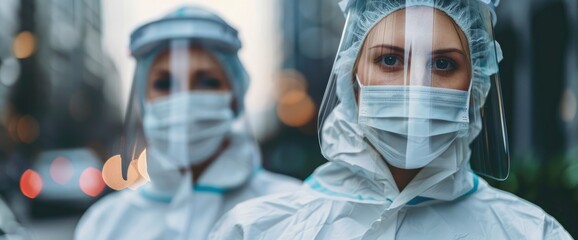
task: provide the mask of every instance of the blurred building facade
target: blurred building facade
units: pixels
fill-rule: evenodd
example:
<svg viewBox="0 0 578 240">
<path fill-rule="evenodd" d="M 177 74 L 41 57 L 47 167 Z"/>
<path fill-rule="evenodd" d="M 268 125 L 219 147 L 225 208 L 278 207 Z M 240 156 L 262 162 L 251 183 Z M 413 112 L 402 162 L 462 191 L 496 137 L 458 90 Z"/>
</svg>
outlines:
<svg viewBox="0 0 578 240">
<path fill-rule="evenodd" d="M 265 167 L 275 171 L 291 175 L 303 179 L 309 175 L 315 168 L 326 161 L 320 153 L 317 134 L 317 118 L 318 112 L 339 44 L 341 33 L 345 20 L 341 11 L 334 0 L 311 1 L 307 0 L 282 0 L 280 28 L 282 31 L 282 45 L 283 53 L 282 70 L 277 79 L 278 91 L 278 102 L 276 111 L 281 127 L 273 139 L 266 142 L 263 146 Z"/>
<path fill-rule="evenodd" d="M 572 236 L 578 237 L 578 204 L 578 119 L 577 115 L 578 72 L 578 0 L 534 0 L 532 1 L 503 1 L 498 9 L 498 23 L 495 30 L 495 36 L 502 46 L 504 59 L 500 67 L 512 159 L 512 169 L 508 180 L 494 185 L 518 195 L 542 207 L 565 227 Z"/>
<path fill-rule="evenodd" d="M 504 60 L 500 66 L 504 95 L 506 99 L 506 109 L 508 113 L 508 123 L 513 154 L 528 159 L 532 155 L 539 158 L 548 158 L 558 155 L 564 155 L 567 150 L 573 151 L 577 147 L 578 123 L 576 116 L 576 99 L 578 80 L 578 53 L 577 49 L 578 21 L 577 16 L 578 2 L 574 0 L 555 0 L 551 1 L 536 0 L 520 2 L 503 1 L 498 9 L 499 18 L 495 34 L 504 52 Z"/>
<path fill-rule="evenodd" d="M 4 111 L 3 128 L 7 135 L 1 137 L 5 143 L 6 154 L 1 161 L 10 171 L 0 173 L 10 180 L 4 184 L 15 187 L 26 169 L 33 168 L 41 152 L 58 149 L 72 149 L 85 148 L 95 152 L 101 159 L 110 155 L 114 141 L 117 139 L 121 123 L 121 116 L 118 100 L 119 78 L 117 70 L 110 59 L 102 50 L 101 35 L 102 16 L 100 0 L 16 0 L 20 5 L 13 8 L 14 15 L 10 16 L 16 24 L 13 36 L 2 37 L 10 42 L 10 55 L 17 60 L 19 67 L 16 78 L 5 93 L 7 101 Z M 55 209 L 54 213 L 66 213 L 67 204 L 54 204 L 63 207 L 62 211 Z M 2 1 L 0 14 L 6 11 L 4 7 L 11 1 Z M 85 159 L 68 159 L 73 163 Z M 78 192 L 82 191 L 76 182 Z"/>
<path fill-rule="evenodd" d="M 9 0 L 7 1 L 3 1 L 0 6 L 0 22 L 2 22 L 2 28 L 0 28 L 0 110 L 0 118 L 3 120 L 6 118 L 6 112 L 7 102 L 13 84 L 17 77 L 14 73 L 19 73 L 20 65 L 16 58 L 12 54 L 12 42 L 16 32 L 19 27 L 19 22 L 18 11 L 20 7 L 20 0 Z M 8 158 L 11 147 L 12 148 L 5 122 L 3 121 L 0 130 L 0 160 L 0 187 L 0 192 L 4 192 L 9 186 L 7 173 L 8 167 L 7 161 L 1 161 Z"/>
</svg>

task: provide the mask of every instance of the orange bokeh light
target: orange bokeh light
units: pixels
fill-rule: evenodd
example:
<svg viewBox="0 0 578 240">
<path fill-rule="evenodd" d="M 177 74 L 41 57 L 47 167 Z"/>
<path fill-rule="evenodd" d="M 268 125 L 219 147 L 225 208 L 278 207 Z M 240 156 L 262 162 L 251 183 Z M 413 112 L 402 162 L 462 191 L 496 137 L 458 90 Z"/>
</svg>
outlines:
<svg viewBox="0 0 578 240">
<path fill-rule="evenodd" d="M 146 148 L 139 156 L 137 163 L 137 169 L 141 177 L 142 176 L 146 181 L 150 181 L 150 178 L 147 171 L 148 164 L 147 166 L 146 152 Z"/>
<path fill-rule="evenodd" d="M 43 182 L 41 177 L 36 171 L 29 169 L 22 174 L 20 181 L 20 189 L 23 195 L 24 195 L 29 198 L 33 199 L 37 197 L 40 193 L 42 189 L 43 185 Z"/>
<path fill-rule="evenodd" d="M 107 186 L 108 186 L 112 189 L 117 190 L 121 190 L 126 188 L 132 185 L 138 180 L 139 176 L 138 171 L 135 166 L 135 164 L 130 164 L 128 170 L 127 176 L 127 180 L 123 179 L 121 171 L 122 171 L 122 164 L 120 155 L 115 155 L 108 159 L 103 166 L 102 177 Z"/>
<path fill-rule="evenodd" d="M 312 120 L 316 112 L 315 105 L 311 98 L 304 91 L 298 90 L 294 90 L 286 93 L 280 98 L 277 108 L 277 114 L 280 120 L 285 124 L 292 127 L 300 127 L 306 124 Z"/>
<path fill-rule="evenodd" d="M 16 128 L 17 128 L 17 135 L 20 140 L 21 141 L 25 143 L 32 143 L 37 139 L 39 132 L 39 127 L 37 121 L 33 117 L 29 116 L 23 116 L 18 120 Z"/>
<path fill-rule="evenodd" d="M 135 190 L 146 184 L 146 183 L 150 181 L 147 170 L 146 153 L 146 149 L 138 156 L 140 157 L 136 160 L 132 160 L 131 165 L 136 169 L 139 176 L 138 177 L 136 181 L 129 186 L 130 189 Z"/>
<path fill-rule="evenodd" d="M 304 92 L 307 91 L 307 82 L 302 74 L 298 71 L 290 69 L 285 70 L 281 71 L 278 78 L 279 82 L 277 86 L 278 90 L 279 98 L 281 98 L 287 93 L 291 91 L 300 91 Z"/>
<path fill-rule="evenodd" d="M 17 128 L 19 116 L 13 116 L 8 119 L 8 131 L 9 135 L 15 143 L 20 143 L 19 136 L 18 138 Z"/>
<path fill-rule="evenodd" d="M 104 181 L 103 183 L 101 171 L 95 168 L 91 167 L 90 167 L 86 169 L 85 169 L 80 176 L 79 184 L 82 191 L 86 194 L 90 196 L 95 197 L 99 195 L 103 190 L 105 186 Z"/>
<path fill-rule="evenodd" d="M 22 31 L 24 32 L 21 32 L 14 38 L 12 46 L 13 53 L 15 57 L 21 59 L 30 57 L 34 52 L 36 49 L 36 41 L 35 37 L 32 32 L 26 31 Z"/>
<path fill-rule="evenodd" d="M 55 182 L 60 184 L 63 185 L 67 183 L 72 177 L 74 172 L 74 169 L 72 163 L 67 159 L 63 157 L 56 157 L 52 162 L 50 166 L 50 174 L 52 178 Z"/>
<path fill-rule="evenodd" d="M 127 187 L 130 189 L 135 190 L 146 184 L 148 180 L 144 178 L 144 176 L 140 174 L 139 165 L 138 160 L 134 160 L 131 162 L 131 166 L 132 164 L 136 170 L 137 168 L 138 178 L 132 184 Z"/>
</svg>

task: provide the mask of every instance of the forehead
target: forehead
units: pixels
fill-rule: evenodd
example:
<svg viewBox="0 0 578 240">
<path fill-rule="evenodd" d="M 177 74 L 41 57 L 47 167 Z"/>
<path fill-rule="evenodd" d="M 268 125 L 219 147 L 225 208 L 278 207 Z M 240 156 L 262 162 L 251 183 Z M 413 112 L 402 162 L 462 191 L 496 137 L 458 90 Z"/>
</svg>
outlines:
<svg viewBox="0 0 578 240">
<path fill-rule="evenodd" d="M 390 45 L 403 47 L 407 44 L 430 44 L 434 49 L 441 48 L 450 48 L 463 49 L 464 43 L 467 43 L 464 34 L 450 17 L 442 11 L 429 7 L 418 6 L 398 10 L 386 16 L 376 24 L 368 34 L 366 40 L 366 47 L 371 47 L 377 45 Z"/>
<path fill-rule="evenodd" d="M 197 47 L 189 47 L 185 48 L 181 48 L 175 49 L 168 48 L 161 53 L 155 60 L 152 67 L 161 67 L 166 68 L 171 64 L 171 60 L 178 61 L 182 63 L 182 61 L 186 61 L 192 66 L 199 68 L 209 68 L 214 67 L 216 68 L 220 65 L 219 62 L 213 54 L 209 51 L 203 48 Z M 177 58 L 183 58 L 187 58 L 180 60 Z"/>
</svg>

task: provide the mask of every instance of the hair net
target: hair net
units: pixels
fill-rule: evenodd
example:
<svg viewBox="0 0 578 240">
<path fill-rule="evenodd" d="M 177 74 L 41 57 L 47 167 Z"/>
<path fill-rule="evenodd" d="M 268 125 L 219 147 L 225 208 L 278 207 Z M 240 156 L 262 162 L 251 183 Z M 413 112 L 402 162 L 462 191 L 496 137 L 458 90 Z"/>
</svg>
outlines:
<svg viewBox="0 0 578 240">
<path fill-rule="evenodd" d="M 150 22 L 139 27 L 131 35 L 131 42 L 130 47 L 132 55 L 137 58 L 153 49 L 158 45 L 163 43 L 163 41 L 175 39 L 194 39 L 198 42 L 202 42 L 207 45 L 215 46 L 229 52 L 236 53 L 241 47 L 241 43 L 238 37 L 238 32 L 220 17 L 216 14 L 209 10 L 198 6 L 185 6 L 179 8 L 163 17 L 155 21 Z"/>
<path fill-rule="evenodd" d="M 490 8 L 492 16 L 493 23 L 495 26 L 496 20 L 496 15 L 495 8 L 499 5 L 500 1 L 501 0 L 478 0 L 480 1 L 487 5 Z M 349 8 L 355 4 L 357 0 L 341 0 L 339 3 L 340 9 L 341 7 L 342 12 L 346 13 L 349 9 Z"/>
<path fill-rule="evenodd" d="M 232 85 L 234 97 L 237 104 L 236 114 L 241 113 L 244 109 L 244 97 L 248 87 L 249 79 L 244 67 L 238 57 L 237 52 L 241 45 L 237 35 L 237 31 L 217 15 L 206 9 L 196 6 L 189 6 L 179 8 L 160 19 L 144 25 L 135 30 L 131 36 L 131 42 L 130 47 L 132 55 L 137 59 L 137 69 L 134 81 L 135 93 L 140 95 L 141 101 L 144 101 L 144 96 L 148 72 L 152 64 L 155 60 L 163 51 L 169 47 L 168 41 L 176 39 L 187 39 L 191 45 L 198 45 L 208 49 L 217 59 L 226 73 L 229 81 Z"/>
</svg>

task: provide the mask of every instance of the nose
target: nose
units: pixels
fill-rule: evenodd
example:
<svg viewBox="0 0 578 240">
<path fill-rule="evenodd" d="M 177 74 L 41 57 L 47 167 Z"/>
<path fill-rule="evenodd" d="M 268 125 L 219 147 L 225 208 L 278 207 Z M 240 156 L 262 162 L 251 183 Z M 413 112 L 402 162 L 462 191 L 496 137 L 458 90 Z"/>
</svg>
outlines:
<svg viewBox="0 0 578 240">
<path fill-rule="evenodd" d="M 409 75 L 409 78 L 405 78 L 406 80 L 404 85 L 425 86 L 431 86 L 431 72 L 428 67 L 428 57 L 423 56 L 410 56 L 411 62 L 407 66 L 406 76 Z M 409 53 L 411 55 L 415 55 L 413 54 Z"/>
</svg>

